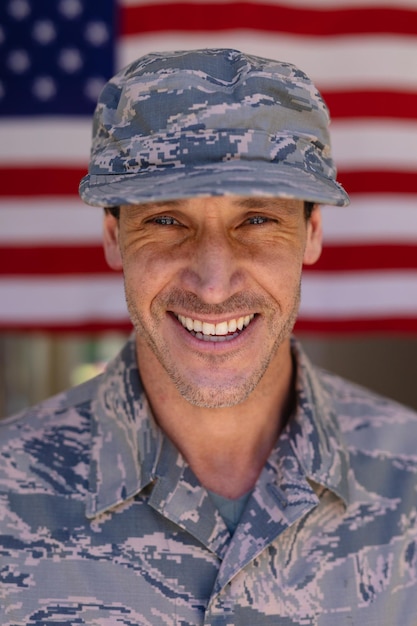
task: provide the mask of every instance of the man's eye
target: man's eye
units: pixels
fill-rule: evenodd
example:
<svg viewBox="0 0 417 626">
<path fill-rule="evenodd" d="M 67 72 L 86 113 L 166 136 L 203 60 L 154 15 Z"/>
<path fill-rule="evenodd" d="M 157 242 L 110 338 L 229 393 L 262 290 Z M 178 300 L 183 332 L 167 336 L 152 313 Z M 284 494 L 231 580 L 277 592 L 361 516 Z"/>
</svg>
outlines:
<svg viewBox="0 0 417 626">
<path fill-rule="evenodd" d="M 264 224 L 270 221 L 267 217 L 259 215 L 257 215 L 249 218 L 248 217 L 248 222 L 249 224 L 258 225 Z"/>
<path fill-rule="evenodd" d="M 178 225 L 179 223 L 176 219 L 170 216 L 160 216 L 153 218 L 153 222 L 160 225 L 169 226 L 174 225 Z"/>
</svg>

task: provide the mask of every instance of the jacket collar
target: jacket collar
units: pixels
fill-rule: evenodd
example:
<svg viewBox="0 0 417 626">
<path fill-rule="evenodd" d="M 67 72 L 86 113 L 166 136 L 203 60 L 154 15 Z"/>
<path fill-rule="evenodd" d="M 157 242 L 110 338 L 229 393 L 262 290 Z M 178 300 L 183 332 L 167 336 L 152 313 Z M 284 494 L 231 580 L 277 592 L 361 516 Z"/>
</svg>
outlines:
<svg viewBox="0 0 417 626">
<path fill-rule="evenodd" d="M 89 519 L 133 497 L 165 474 L 161 467 L 169 465 L 169 486 L 167 479 L 162 479 L 161 485 L 165 485 L 165 503 L 169 501 L 169 508 L 175 508 L 174 498 L 167 499 L 168 490 L 172 494 L 179 490 L 185 474 L 192 474 L 179 453 L 168 443 L 154 420 L 141 383 L 136 363 L 135 343 L 133 335 L 119 355 L 109 364 L 99 383 L 92 407 L 93 420 L 89 491 L 86 512 Z M 264 483 L 276 491 L 274 501 L 284 498 L 281 477 L 287 473 L 285 466 L 296 461 L 298 472 L 304 475 L 303 479 L 331 490 L 347 504 L 348 500 L 348 463 L 331 401 L 316 371 L 312 366 L 297 342 L 293 339 L 292 346 L 298 374 L 296 383 L 297 401 L 296 413 L 281 435 L 260 478 L 259 487 Z M 213 537 L 222 534 L 224 529 L 217 516 L 206 536 Z M 206 498 L 198 494 L 194 504 L 207 505 Z M 196 494 L 196 485 L 192 488 Z"/>
<path fill-rule="evenodd" d="M 154 480 L 156 465 L 163 439 L 162 433 L 155 422 L 142 386 L 136 362 L 134 337 L 132 336 L 120 353 L 107 367 L 98 386 L 91 410 L 92 416 L 92 439 L 89 481 L 89 491 L 86 514 L 91 518 L 108 509 L 113 507 L 134 496 Z"/>
<path fill-rule="evenodd" d="M 300 465 L 308 479 L 332 491 L 343 500 L 346 506 L 349 502 L 348 480 L 349 466 L 349 458 L 348 453 L 343 443 L 343 439 L 333 401 L 321 377 L 320 370 L 312 365 L 297 341 L 293 338 L 292 343 L 293 356 L 297 365 L 296 394 L 297 400 L 296 413 L 279 439 L 283 441 L 287 440 L 294 451 Z"/>
</svg>

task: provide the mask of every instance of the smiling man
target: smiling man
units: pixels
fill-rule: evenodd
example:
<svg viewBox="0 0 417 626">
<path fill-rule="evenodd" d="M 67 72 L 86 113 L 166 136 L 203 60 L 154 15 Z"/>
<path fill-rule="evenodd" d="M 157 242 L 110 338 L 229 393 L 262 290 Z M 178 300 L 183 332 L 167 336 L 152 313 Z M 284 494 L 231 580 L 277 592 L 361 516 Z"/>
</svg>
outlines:
<svg viewBox="0 0 417 626">
<path fill-rule="evenodd" d="M 298 311 L 302 264 L 317 261 L 321 247 L 320 213 L 317 207 L 306 217 L 303 200 L 225 196 L 188 199 L 122 206 L 117 218 L 109 212 L 105 219 L 105 252 L 111 268 L 124 270 L 126 293 L 130 315 L 136 330 L 136 355 L 142 382 L 159 424 L 189 462 L 202 484 L 227 497 L 239 497 L 251 489 L 290 411 L 292 368 L 290 336 Z"/>
<path fill-rule="evenodd" d="M 90 167 L 79 188 L 85 202 L 104 208 L 104 250 L 109 267 L 123 271 L 127 304 L 134 331 L 126 346 L 100 376 L 2 423 L 0 438 L 0 530 L 1 626 L 71 624 L 163 626 L 252 626 L 417 625 L 417 416 L 414 412 L 313 367 L 292 335 L 300 300 L 302 267 L 319 259 L 322 242 L 320 204 L 346 205 L 349 197 L 338 183 L 330 152 L 327 108 L 308 76 L 291 65 L 223 49 L 149 54 L 126 68 L 105 85 L 95 113 Z"/>
</svg>

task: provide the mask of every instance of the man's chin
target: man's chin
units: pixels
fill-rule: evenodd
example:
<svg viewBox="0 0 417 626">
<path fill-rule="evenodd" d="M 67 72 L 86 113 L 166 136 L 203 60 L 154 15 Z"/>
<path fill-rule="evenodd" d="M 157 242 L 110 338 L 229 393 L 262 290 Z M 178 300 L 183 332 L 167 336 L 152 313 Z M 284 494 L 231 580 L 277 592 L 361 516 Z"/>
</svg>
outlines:
<svg viewBox="0 0 417 626">
<path fill-rule="evenodd" d="M 198 408 L 213 410 L 228 408 L 238 405 L 246 400 L 249 394 L 242 395 L 234 394 L 215 394 L 209 396 L 199 393 L 194 393 L 193 391 L 184 393 L 180 390 L 182 397 L 190 404 Z"/>
<path fill-rule="evenodd" d="M 233 407 L 245 401 L 254 390 L 262 376 L 262 372 L 258 375 L 238 380 L 232 380 L 226 385 L 224 379 L 218 383 L 196 381 L 192 383 L 184 380 L 179 380 L 177 376 L 173 381 L 179 394 L 189 403 L 194 406 L 207 409 L 216 409 Z"/>
</svg>

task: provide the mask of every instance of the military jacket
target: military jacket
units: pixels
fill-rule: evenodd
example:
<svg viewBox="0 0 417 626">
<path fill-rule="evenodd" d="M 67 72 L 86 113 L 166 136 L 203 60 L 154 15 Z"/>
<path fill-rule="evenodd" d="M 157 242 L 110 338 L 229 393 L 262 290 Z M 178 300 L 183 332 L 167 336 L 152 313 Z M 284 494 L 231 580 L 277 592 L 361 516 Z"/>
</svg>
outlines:
<svg viewBox="0 0 417 626">
<path fill-rule="evenodd" d="M 297 408 L 266 463 L 232 537 L 216 507 L 178 451 L 162 433 L 153 418 L 138 375 L 132 339 L 101 376 L 0 423 L 0 617 L 1 626 L 71 626 L 81 624 L 100 626 L 273 626 L 417 626 L 417 414 L 313 367 L 295 342 L 293 346 L 297 363 Z"/>
</svg>

